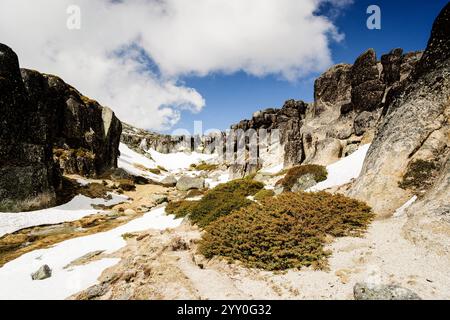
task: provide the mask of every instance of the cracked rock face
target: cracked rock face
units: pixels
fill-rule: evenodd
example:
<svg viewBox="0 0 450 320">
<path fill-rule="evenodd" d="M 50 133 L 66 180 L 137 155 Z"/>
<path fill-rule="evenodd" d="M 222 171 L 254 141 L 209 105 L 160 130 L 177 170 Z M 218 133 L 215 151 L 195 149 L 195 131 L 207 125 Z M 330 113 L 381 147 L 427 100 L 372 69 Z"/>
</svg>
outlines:
<svg viewBox="0 0 450 320">
<path fill-rule="evenodd" d="M 0 44 L 0 199 L 0 211 L 19 211 L 36 209 L 53 205 L 60 185 L 61 168 L 65 173 L 76 173 L 88 176 L 94 176 L 117 166 L 118 149 L 122 125 L 111 110 L 82 95 L 75 89 L 56 76 L 42 74 L 34 70 L 20 69 L 17 55 L 6 45 Z"/>
<path fill-rule="evenodd" d="M 429 44 L 421 59 L 417 64 L 410 77 L 405 82 L 401 91 L 394 95 L 386 109 L 386 116 L 378 128 L 378 132 L 367 155 L 362 173 L 350 191 L 350 195 L 368 202 L 379 215 L 389 215 L 413 196 L 413 190 L 402 189 L 398 186 L 413 162 L 420 160 L 434 163 L 438 171 L 433 185 L 408 211 L 411 219 L 407 231 L 412 239 L 419 243 L 426 239 L 434 238 L 433 242 L 443 241 L 440 247 L 450 253 L 450 243 L 443 237 L 432 236 L 434 232 L 444 233 L 450 236 L 450 205 L 448 197 L 450 193 L 449 170 L 450 134 L 449 118 L 450 114 L 450 56 L 449 52 L 450 44 L 449 32 L 450 26 L 450 3 L 443 10 L 434 25 Z"/>
<path fill-rule="evenodd" d="M 56 76 L 42 74 L 36 71 L 22 69 L 21 72 L 24 83 L 31 101 L 37 105 L 42 116 L 49 125 L 49 135 L 53 143 L 53 149 L 59 149 L 61 155 L 57 155 L 60 165 L 64 172 L 70 174 L 80 174 L 84 176 L 96 176 L 109 169 L 117 167 L 117 159 L 119 155 L 118 147 L 122 128 L 121 124 L 111 109 L 102 106 L 97 102 L 82 95 L 75 89 Z"/>
<path fill-rule="evenodd" d="M 342 64 L 335 65 L 319 77 L 315 82 L 314 103 L 308 104 L 301 101 L 290 100 L 280 109 L 268 109 L 256 112 L 250 120 L 244 120 L 233 126 L 232 129 L 253 130 L 266 129 L 270 130 L 279 129 L 280 141 L 282 147 L 275 152 L 267 152 L 271 147 L 264 145 L 259 148 L 259 166 L 248 163 L 232 166 L 231 170 L 234 177 L 240 177 L 254 172 L 274 158 L 282 159 L 285 167 L 289 167 L 301 164 L 311 164 L 328 165 L 355 151 L 363 140 L 365 144 L 370 141 L 378 124 L 384 105 L 384 97 L 390 92 L 392 87 L 403 88 L 402 83 L 407 77 L 420 57 L 421 53 L 415 53 L 403 54 L 403 50 L 395 49 L 378 61 L 374 49 L 369 49 L 355 60 L 354 65 Z"/>
<path fill-rule="evenodd" d="M 55 200 L 55 186 L 58 182 L 59 177 L 53 161 L 51 143 L 48 134 L 49 128 L 47 123 L 40 118 L 39 107 L 30 100 L 20 74 L 18 56 L 7 46 L 0 44 L 0 183 L 0 211 L 14 211 L 52 205 Z"/>
</svg>

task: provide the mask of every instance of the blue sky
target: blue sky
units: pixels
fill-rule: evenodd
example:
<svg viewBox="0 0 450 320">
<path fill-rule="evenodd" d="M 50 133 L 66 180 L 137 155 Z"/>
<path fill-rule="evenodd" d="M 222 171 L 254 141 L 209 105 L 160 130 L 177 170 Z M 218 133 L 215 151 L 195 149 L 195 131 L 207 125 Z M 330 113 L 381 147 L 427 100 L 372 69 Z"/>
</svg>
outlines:
<svg viewBox="0 0 450 320">
<path fill-rule="evenodd" d="M 353 4 L 342 10 L 338 16 L 334 18 L 334 23 L 345 36 L 345 40 L 339 43 L 332 43 L 331 47 L 333 62 L 338 63 L 342 62 L 351 63 L 363 52 L 369 48 L 374 48 L 379 57 L 393 48 L 400 47 L 408 51 L 421 50 L 425 48 L 434 19 L 448 1 L 442 0 L 393 0 L 385 1 L 355 0 Z M 312 102 L 314 79 L 320 74 L 312 74 L 306 78 L 293 82 L 283 80 L 276 76 L 256 77 L 239 72 L 231 75 L 214 74 L 203 77 L 185 77 L 180 80 L 187 86 L 194 88 L 201 94 L 206 101 L 206 105 L 200 113 L 194 114 L 188 111 L 183 111 L 181 119 L 174 128 L 183 128 L 193 131 L 193 121 L 202 121 L 204 130 L 212 128 L 225 129 L 231 124 L 245 118 L 249 118 L 253 112 L 268 107 L 280 107 L 284 101 L 293 98 Z M 368 6 L 375 4 L 380 6 L 382 15 L 382 30 L 370 30 L 366 28 L 366 21 L 368 17 L 366 10 Z M 173 129 L 165 131 L 171 133 Z"/>
</svg>

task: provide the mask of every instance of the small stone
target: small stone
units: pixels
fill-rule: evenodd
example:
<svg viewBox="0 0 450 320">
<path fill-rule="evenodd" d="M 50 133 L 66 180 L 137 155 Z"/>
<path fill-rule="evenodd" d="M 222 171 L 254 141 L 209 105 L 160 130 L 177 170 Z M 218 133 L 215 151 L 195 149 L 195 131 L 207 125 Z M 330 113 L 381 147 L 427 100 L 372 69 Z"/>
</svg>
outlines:
<svg viewBox="0 0 450 320">
<path fill-rule="evenodd" d="M 126 209 L 124 212 L 125 215 L 127 216 L 131 216 L 136 214 L 136 211 L 132 209 Z"/>
<path fill-rule="evenodd" d="M 177 189 L 181 191 L 187 191 L 193 189 L 203 189 L 205 186 L 205 179 L 203 178 L 196 177 L 182 176 L 178 181 L 176 185 Z"/>
<path fill-rule="evenodd" d="M 175 187 L 177 183 L 177 179 L 174 176 L 170 175 L 161 180 L 161 184 L 166 187 Z"/>
<path fill-rule="evenodd" d="M 51 277 L 52 275 L 52 271 L 48 265 L 43 265 L 35 272 L 31 274 L 32 280 L 43 280 Z"/>
<path fill-rule="evenodd" d="M 152 194 L 150 197 L 153 202 L 157 205 L 159 205 L 163 203 L 168 202 L 168 197 L 166 195 L 156 194 Z"/>
</svg>

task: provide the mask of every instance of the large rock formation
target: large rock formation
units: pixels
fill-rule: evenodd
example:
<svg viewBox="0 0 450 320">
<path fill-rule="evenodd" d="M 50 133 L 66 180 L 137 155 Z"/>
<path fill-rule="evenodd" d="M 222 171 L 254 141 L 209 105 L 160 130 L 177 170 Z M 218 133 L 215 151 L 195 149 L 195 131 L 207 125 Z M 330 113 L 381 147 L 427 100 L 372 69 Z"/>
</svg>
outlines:
<svg viewBox="0 0 450 320">
<path fill-rule="evenodd" d="M 341 64 L 334 66 L 324 73 L 315 81 L 314 92 L 314 103 L 308 104 L 301 101 L 290 100 L 280 109 L 268 109 L 255 113 L 251 120 L 244 120 L 230 128 L 237 130 L 252 130 L 257 133 L 261 129 L 266 129 L 270 138 L 267 144 L 261 143 L 259 135 L 254 141 L 259 141 L 258 156 L 258 166 L 253 163 L 243 163 L 239 162 L 230 167 L 234 177 L 242 176 L 253 172 L 272 163 L 283 161 L 285 168 L 300 164 L 314 164 L 327 165 L 334 162 L 356 150 L 361 143 L 370 143 L 385 106 L 386 97 L 393 88 L 401 88 L 403 83 L 421 56 L 420 52 L 404 54 L 401 49 L 395 49 L 386 55 L 382 56 L 382 62 L 378 61 L 374 50 L 370 49 L 357 58 L 353 65 Z M 276 128 L 278 132 L 279 140 L 271 136 Z M 247 139 L 247 145 L 245 149 L 249 150 L 251 139 Z M 252 158 L 244 153 L 246 158 Z"/>
<path fill-rule="evenodd" d="M 99 103 L 82 95 L 74 88 L 56 76 L 43 74 L 36 71 L 21 69 L 22 76 L 30 101 L 36 105 L 41 116 L 48 125 L 48 134 L 53 144 L 54 151 L 65 174 L 71 174 L 75 173 L 87 176 L 96 176 L 111 168 L 117 167 L 117 159 L 119 155 L 118 146 L 120 141 L 121 123 L 114 114 L 112 110 L 106 107 L 102 107 Z"/>
<path fill-rule="evenodd" d="M 417 52 L 403 54 L 403 49 L 394 49 L 378 61 L 374 49 L 370 49 L 357 58 L 353 65 L 339 64 L 332 67 L 320 76 L 314 83 L 314 103 L 306 103 L 302 101 L 289 100 L 280 108 L 269 108 L 254 113 L 251 119 L 232 125 L 230 130 L 219 135 L 201 136 L 170 136 L 153 133 L 125 125 L 121 140 L 137 151 L 148 156 L 147 150 L 151 148 L 164 153 L 191 151 L 210 153 L 217 152 L 229 166 L 233 178 L 241 177 L 255 172 L 262 168 L 266 168 L 283 163 L 284 167 L 291 167 L 302 163 L 328 165 L 355 151 L 361 143 L 368 143 L 372 141 L 376 127 L 387 111 L 387 106 L 403 88 L 406 79 L 423 53 Z"/>
<path fill-rule="evenodd" d="M 48 134 L 49 129 L 48 124 L 40 115 L 38 105 L 31 102 L 21 77 L 17 55 L 7 46 L 0 44 L 0 210 L 9 211 L 34 208 L 53 204 L 55 200 L 55 189 L 58 185 L 59 179 L 59 174 L 54 164 L 53 160 L 51 139 Z"/>
<path fill-rule="evenodd" d="M 76 90 L 57 77 L 30 70 L 20 70 L 17 55 L 6 45 L 0 44 L 0 211 L 28 210 L 52 205 L 56 198 L 55 192 L 60 186 L 61 169 L 66 173 L 77 173 L 85 175 L 96 175 L 117 166 L 118 148 L 121 130 L 121 124 L 112 111 L 83 96 Z"/>
<path fill-rule="evenodd" d="M 406 231 L 411 238 L 420 243 L 431 243 L 422 240 L 431 239 L 433 243 L 441 242 L 439 247 L 450 251 L 449 238 L 442 235 L 450 236 L 450 182 L 449 178 L 450 128 L 449 122 L 450 110 L 450 3 L 443 10 L 434 24 L 431 36 L 426 50 L 409 77 L 393 91 L 384 109 L 385 115 L 367 155 L 362 173 L 350 191 L 351 195 L 367 201 L 379 215 L 388 215 L 416 194 L 420 198 L 408 211 L 411 218 Z M 438 232 L 441 236 L 435 236 Z"/>
<path fill-rule="evenodd" d="M 232 150 L 236 150 L 236 158 L 232 159 L 228 154 L 227 159 L 231 166 L 231 171 L 234 177 L 241 177 L 255 172 L 262 167 L 274 165 L 284 161 L 284 165 L 289 166 L 302 162 L 304 157 L 300 131 L 301 123 L 304 118 L 308 105 L 302 101 L 288 100 L 281 109 L 275 109 L 271 108 L 254 113 L 252 119 L 248 120 L 244 120 L 237 124 L 231 126 L 232 134 L 227 135 L 227 143 L 226 148 L 228 153 Z"/>
<path fill-rule="evenodd" d="M 125 144 L 137 152 L 149 157 L 149 153 L 145 152 L 151 149 L 155 150 L 161 153 L 190 152 L 211 153 L 216 152 L 214 143 L 215 139 L 214 135 L 203 136 L 169 135 L 161 134 L 137 128 L 123 122 L 123 128 L 121 138 L 121 142 Z"/>
</svg>

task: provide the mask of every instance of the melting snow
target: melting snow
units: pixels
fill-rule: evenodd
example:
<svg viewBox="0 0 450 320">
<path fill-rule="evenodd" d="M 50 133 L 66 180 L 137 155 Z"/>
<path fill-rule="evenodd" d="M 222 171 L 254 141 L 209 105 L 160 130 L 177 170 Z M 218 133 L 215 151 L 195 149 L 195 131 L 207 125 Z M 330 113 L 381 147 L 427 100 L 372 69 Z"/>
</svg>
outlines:
<svg viewBox="0 0 450 320">
<path fill-rule="evenodd" d="M 127 233 L 145 230 L 152 228 L 159 230 L 177 227 L 183 219 L 176 219 L 172 216 L 166 216 L 164 208 L 157 208 L 143 216 L 113 230 L 84 237 L 64 241 L 50 248 L 30 252 L 4 265 L 0 270 L 0 300 L 7 299 L 37 299 L 41 300 L 52 299 L 64 299 L 97 283 L 97 279 L 105 269 L 116 264 L 119 259 L 108 258 L 92 262 L 86 265 L 63 269 L 66 265 L 88 253 L 99 250 L 103 250 L 107 253 L 113 253 L 127 244 L 120 235 Z M 52 277 L 44 280 L 33 281 L 30 274 L 45 264 L 49 265 L 52 270 Z"/>
<path fill-rule="evenodd" d="M 414 196 L 403 205 L 395 211 L 393 215 L 394 217 L 398 217 L 402 216 L 409 207 L 418 199 L 417 196 Z"/>
<path fill-rule="evenodd" d="M 135 165 L 140 165 L 149 169 L 158 167 L 154 160 L 152 160 L 130 149 L 126 144 L 120 143 L 119 147 L 120 155 L 118 162 L 118 167 L 123 169 L 133 175 L 146 177 L 152 179 L 161 179 L 161 177 L 152 173 L 136 167 Z"/>
<path fill-rule="evenodd" d="M 271 167 L 262 169 L 261 172 L 271 174 L 276 174 L 283 170 L 284 167 L 283 164 L 278 164 L 278 165 Z"/>
<path fill-rule="evenodd" d="M 152 149 L 148 151 L 153 160 L 150 159 L 132 150 L 125 144 L 121 143 L 119 149 L 121 153 L 118 162 L 119 167 L 134 175 L 142 176 L 157 180 L 161 180 L 164 175 L 156 175 L 138 168 L 134 165 L 139 165 L 148 168 L 156 168 L 160 166 L 174 173 L 180 173 L 194 164 L 215 159 L 217 155 L 202 154 L 197 152 L 187 153 L 181 152 L 166 154 L 160 153 Z M 195 175 L 195 172 L 189 173 L 183 172 L 187 174 Z"/>
<path fill-rule="evenodd" d="M 206 182 L 211 189 L 214 188 L 220 184 L 230 181 L 230 175 L 228 172 L 222 174 L 216 179 L 214 180 L 209 178 L 205 179 Z"/>
<path fill-rule="evenodd" d="M 82 195 L 75 196 L 70 202 L 60 206 L 36 211 L 13 213 L 0 213 L 0 236 L 20 230 L 25 228 L 42 225 L 53 224 L 78 220 L 86 216 L 92 215 L 101 212 L 101 210 L 92 209 L 92 205 L 114 205 L 129 200 L 126 196 L 111 194 L 112 198 L 113 199 L 107 200 L 99 198 L 92 199 Z"/>
<path fill-rule="evenodd" d="M 169 170 L 176 170 L 185 169 L 189 168 L 192 164 L 198 163 L 203 161 L 207 161 L 215 159 L 218 156 L 214 154 L 203 154 L 195 152 L 189 153 L 180 152 L 167 154 L 163 154 L 151 149 L 149 152 L 152 157 L 156 162 L 159 165 Z"/>
<path fill-rule="evenodd" d="M 365 158 L 371 144 L 367 144 L 362 146 L 356 151 L 347 157 L 340 160 L 328 166 L 327 165 L 328 176 L 327 180 L 319 183 L 313 187 L 307 191 L 321 191 L 330 188 L 343 185 L 349 183 L 353 179 L 357 178 L 360 174 L 362 170 L 363 165 Z"/>
</svg>

